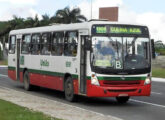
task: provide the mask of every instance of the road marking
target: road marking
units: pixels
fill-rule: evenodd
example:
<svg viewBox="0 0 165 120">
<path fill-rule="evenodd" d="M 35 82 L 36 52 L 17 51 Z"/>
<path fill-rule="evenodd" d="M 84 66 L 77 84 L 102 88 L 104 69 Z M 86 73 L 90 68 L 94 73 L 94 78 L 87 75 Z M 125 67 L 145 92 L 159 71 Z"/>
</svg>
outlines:
<svg viewBox="0 0 165 120">
<path fill-rule="evenodd" d="M 154 92 L 150 92 L 153 94 L 163 95 L 161 94 L 163 93 Z"/>
<path fill-rule="evenodd" d="M 165 108 L 165 106 L 163 105 L 161 105 L 153 103 L 141 101 L 140 100 L 130 99 L 130 101 L 136 102 L 144 104 L 146 104 L 158 107 Z"/>
<path fill-rule="evenodd" d="M 8 68 L 8 66 L 2 65 L 0 65 L 0 68 Z"/>
<path fill-rule="evenodd" d="M 152 81 L 157 82 L 165 82 L 165 79 L 163 78 L 158 78 L 152 77 Z"/>
<path fill-rule="evenodd" d="M 0 74 L 0 77 L 8 77 L 8 75 L 6 75 Z"/>
</svg>

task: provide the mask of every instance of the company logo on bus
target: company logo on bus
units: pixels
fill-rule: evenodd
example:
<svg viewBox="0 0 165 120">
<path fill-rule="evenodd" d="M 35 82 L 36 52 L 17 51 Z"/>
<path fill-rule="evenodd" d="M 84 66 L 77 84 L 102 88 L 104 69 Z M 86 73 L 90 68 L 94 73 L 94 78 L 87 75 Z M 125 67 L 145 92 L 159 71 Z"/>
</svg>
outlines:
<svg viewBox="0 0 165 120">
<path fill-rule="evenodd" d="M 45 60 L 40 60 L 40 65 L 43 66 L 48 67 L 49 65 L 49 61 Z"/>
<path fill-rule="evenodd" d="M 20 64 L 23 65 L 24 65 L 24 56 L 21 56 L 20 59 Z"/>
<path fill-rule="evenodd" d="M 123 80 L 125 80 L 125 77 L 123 76 L 120 78 Z"/>
</svg>

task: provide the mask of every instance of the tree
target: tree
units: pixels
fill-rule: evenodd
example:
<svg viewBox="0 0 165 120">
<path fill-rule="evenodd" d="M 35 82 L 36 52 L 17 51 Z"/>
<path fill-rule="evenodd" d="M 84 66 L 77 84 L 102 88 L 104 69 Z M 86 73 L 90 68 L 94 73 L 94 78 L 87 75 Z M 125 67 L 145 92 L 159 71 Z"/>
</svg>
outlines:
<svg viewBox="0 0 165 120">
<path fill-rule="evenodd" d="M 14 15 L 12 20 L 10 21 L 9 22 L 11 30 L 12 29 L 19 29 L 24 28 L 24 19 L 16 16 L 17 15 Z"/>
<path fill-rule="evenodd" d="M 42 15 L 42 19 L 40 23 L 41 26 L 45 26 L 50 24 L 50 18 L 48 14 L 44 14 L 46 15 Z"/>
<path fill-rule="evenodd" d="M 40 26 L 40 22 L 37 14 L 35 17 L 36 18 L 29 17 L 26 19 L 24 24 L 26 25 L 24 26 L 25 28 L 34 27 L 39 27 Z"/>
<path fill-rule="evenodd" d="M 57 14 L 51 19 L 55 21 L 53 22 L 59 23 L 63 23 L 67 24 L 72 23 L 77 23 L 87 21 L 86 17 L 80 14 L 81 12 L 80 8 L 75 8 L 71 10 L 67 7 L 61 10 L 59 10 L 55 13 Z"/>
<path fill-rule="evenodd" d="M 165 46 L 161 40 L 159 40 L 154 43 L 155 44 L 155 48 L 158 49 L 165 48 Z"/>
</svg>

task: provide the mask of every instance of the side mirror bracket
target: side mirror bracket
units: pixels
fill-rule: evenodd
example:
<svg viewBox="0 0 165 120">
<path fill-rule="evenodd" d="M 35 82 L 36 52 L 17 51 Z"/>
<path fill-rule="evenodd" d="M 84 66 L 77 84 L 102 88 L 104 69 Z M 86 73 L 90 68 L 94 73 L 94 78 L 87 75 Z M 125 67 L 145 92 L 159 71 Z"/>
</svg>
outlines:
<svg viewBox="0 0 165 120">
<path fill-rule="evenodd" d="M 155 56 L 155 50 L 154 43 L 154 39 L 151 39 L 151 47 L 152 59 L 153 59 L 157 58 Z"/>
<path fill-rule="evenodd" d="M 85 48 L 87 51 L 91 51 L 92 46 L 92 42 L 89 36 L 88 35 L 85 39 Z"/>
</svg>

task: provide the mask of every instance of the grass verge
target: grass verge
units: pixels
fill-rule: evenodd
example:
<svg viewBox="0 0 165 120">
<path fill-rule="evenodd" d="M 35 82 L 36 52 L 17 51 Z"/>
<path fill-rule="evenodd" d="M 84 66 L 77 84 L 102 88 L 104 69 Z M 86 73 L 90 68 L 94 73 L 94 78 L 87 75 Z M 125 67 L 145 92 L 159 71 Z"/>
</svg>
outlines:
<svg viewBox="0 0 165 120">
<path fill-rule="evenodd" d="M 8 65 L 8 61 L 6 60 L 1 60 L 0 63 L 0 65 Z"/>
<path fill-rule="evenodd" d="M 21 107 L 17 105 L 11 103 L 3 100 L 0 100 L 0 120 L 59 120 L 61 119 L 52 118 L 48 116 L 43 114 L 44 113 L 39 112 L 35 112 L 23 107 Z"/>
<path fill-rule="evenodd" d="M 165 68 L 153 68 L 152 71 L 152 76 L 154 77 L 165 78 Z"/>
</svg>

